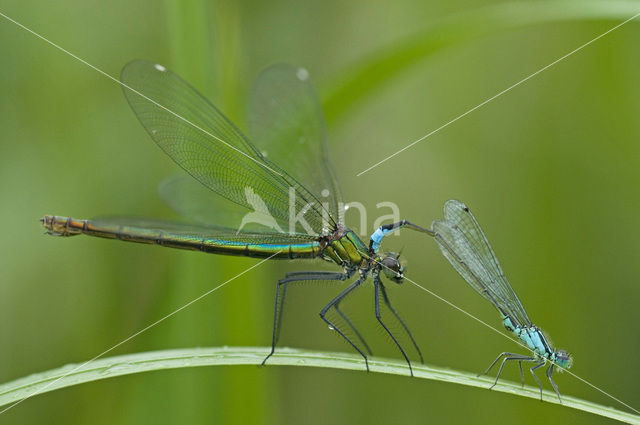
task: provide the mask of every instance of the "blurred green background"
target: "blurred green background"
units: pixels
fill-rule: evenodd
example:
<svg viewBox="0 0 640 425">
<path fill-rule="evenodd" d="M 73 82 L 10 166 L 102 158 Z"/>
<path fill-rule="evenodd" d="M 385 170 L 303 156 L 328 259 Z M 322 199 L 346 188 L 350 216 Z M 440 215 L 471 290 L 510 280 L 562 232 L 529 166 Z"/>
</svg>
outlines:
<svg viewBox="0 0 640 425">
<path fill-rule="evenodd" d="M 491 240 L 507 274 L 533 320 L 576 358 L 573 372 L 636 407 L 640 406 L 638 359 L 639 238 L 640 184 L 640 84 L 640 26 L 632 22 L 363 176 L 355 174 L 640 11 L 640 2 L 514 2 L 483 12 L 474 12 L 497 2 L 403 0 L 377 8 L 367 1 L 121 1 L 57 1 L 6 0 L 0 10 L 115 77 L 126 62 L 139 57 L 165 64 L 196 86 L 244 129 L 247 93 L 260 68 L 282 60 L 308 68 L 324 100 L 330 128 L 332 154 L 347 201 L 361 201 L 373 212 L 378 201 L 398 203 L 403 218 L 425 224 L 440 216 L 443 201 L 457 197 L 471 206 Z M 115 214 L 172 217 L 157 195 L 157 184 L 178 169 L 153 143 L 137 121 L 116 84 L 5 20 L 0 20 L 2 59 L 0 70 L 0 227 L 0 383 L 69 363 L 87 360 L 253 264 L 256 260 L 219 257 L 92 238 L 57 239 L 45 236 L 38 220 L 45 213 L 82 217 Z M 33 397 L 0 417 L 0 423 L 262 423 L 266 424 L 377 423 L 604 423 L 603 419 L 557 406 L 483 390 L 404 377 L 295 367 L 235 367 L 168 370 L 96 382 Z M 260 267 L 115 350 L 110 355 L 181 347 L 270 344 L 274 282 L 288 270 L 332 267 L 324 264 L 276 262 Z M 407 283 L 389 293 L 420 343 L 427 363 L 478 373 L 501 351 L 520 350 L 517 346 Z M 465 284 L 426 237 L 406 232 L 385 241 L 387 248 L 405 250 L 410 278 L 499 328 L 496 311 Z M 341 289 L 327 284 L 292 290 L 280 346 L 350 351 L 319 319 L 316 312 Z M 400 356 L 373 324 L 373 291 L 367 286 L 349 306 L 364 323 L 376 355 Z M 568 375 L 556 376 L 561 392 L 609 405 L 616 403 Z M 503 376 L 517 380 L 517 367 L 509 367 Z M 348 82 L 358 69 L 367 70 L 353 85 Z"/>
</svg>

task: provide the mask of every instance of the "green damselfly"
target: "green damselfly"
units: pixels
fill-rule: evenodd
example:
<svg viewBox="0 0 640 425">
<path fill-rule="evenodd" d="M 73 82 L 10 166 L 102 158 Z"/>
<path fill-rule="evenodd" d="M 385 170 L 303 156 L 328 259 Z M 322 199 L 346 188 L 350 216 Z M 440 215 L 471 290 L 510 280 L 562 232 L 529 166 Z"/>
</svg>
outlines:
<svg viewBox="0 0 640 425">
<path fill-rule="evenodd" d="M 545 374 L 560 399 L 560 394 L 552 376 L 555 364 L 567 370 L 572 364 L 572 357 L 564 350 L 557 350 L 552 347 L 544 333 L 531 322 L 519 299 L 510 285 L 490 244 L 476 219 L 465 204 L 456 200 L 448 200 L 444 206 L 444 220 L 437 220 L 432 223 L 433 234 L 443 254 L 471 287 L 494 305 L 501 314 L 505 328 L 517 337 L 519 341 L 534 353 L 530 356 L 507 352 L 503 352 L 496 358 L 482 375 L 486 374 L 502 359 L 500 367 L 492 388 L 496 385 L 507 361 L 518 361 L 521 379 L 524 385 L 522 362 L 531 362 L 535 363 L 530 370 L 540 389 L 540 395 L 542 399 L 542 385 L 534 371 L 550 362 Z"/>
<path fill-rule="evenodd" d="M 277 282 L 273 323 L 271 350 L 262 364 L 273 354 L 278 340 L 288 285 L 295 282 L 324 281 L 342 282 L 354 280 L 320 311 L 321 318 L 363 356 L 368 371 L 369 346 L 339 304 L 371 276 L 374 286 L 375 318 L 392 339 L 412 371 L 409 357 L 398 339 L 387 325 L 382 312 L 398 323 L 404 337 L 408 338 L 422 361 L 422 354 L 410 330 L 390 303 L 383 278 L 399 284 L 403 282 L 404 267 L 395 252 L 377 253 L 383 236 L 401 226 L 430 234 L 428 229 L 403 221 L 380 227 L 372 236 L 368 245 L 343 223 L 343 204 L 339 186 L 328 158 L 326 126 L 320 106 L 306 70 L 286 65 L 273 66 L 264 71 L 256 81 L 250 100 L 249 115 L 251 136 L 263 151 L 258 148 L 210 102 L 179 76 L 160 65 L 144 61 L 134 61 L 124 67 L 121 75 L 125 96 L 139 120 L 159 147 L 192 177 L 173 181 L 161 187 L 163 195 L 173 208 L 197 223 L 190 224 L 143 218 L 116 217 L 88 220 L 48 215 L 41 219 L 49 234 L 59 236 L 88 235 L 226 255 L 286 259 L 320 259 L 335 263 L 341 271 L 304 271 L 289 273 Z M 219 226 L 218 218 L 226 214 L 214 203 L 208 203 L 208 195 L 214 192 L 230 201 L 225 208 L 230 211 L 237 207 L 245 215 L 231 227 Z"/>
</svg>

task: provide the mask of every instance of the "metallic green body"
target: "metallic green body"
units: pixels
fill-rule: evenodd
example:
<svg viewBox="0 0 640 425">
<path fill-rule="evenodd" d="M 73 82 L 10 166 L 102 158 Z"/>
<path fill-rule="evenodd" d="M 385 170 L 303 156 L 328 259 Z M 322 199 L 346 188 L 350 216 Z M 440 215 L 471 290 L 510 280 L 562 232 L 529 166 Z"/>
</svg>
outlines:
<svg viewBox="0 0 640 425">
<path fill-rule="evenodd" d="M 265 258 L 270 257 L 277 259 L 316 258 L 322 253 L 321 245 L 318 241 L 293 244 L 277 243 L 269 244 L 227 240 L 217 237 L 209 237 L 205 235 L 187 235 L 163 230 L 132 226 L 96 223 L 91 220 L 82 220 L 65 217 L 47 215 L 42 220 L 44 227 L 48 229 L 49 234 L 60 236 L 70 236 L 81 234 L 118 240 L 159 245 L 166 247 L 191 250 L 219 254 Z"/>
<path fill-rule="evenodd" d="M 301 243 L 253 243 L 249 241 L 229 240 L 219 236 L 208 236 L 204 234 L 186 234 L 182 232 L 173 232 L 166 230 L 112 223 L 102 223 L 98 221 L 74 219 L 73 218 L 47 215 L 42 220 L 44 226 L 50 234 L 60 236 L 71 236 L 82 234 L 99 237 L 141 243 L 154 244 L 166 247 L 191 250 L 217 254 L 265 258 L 273 256 L 274 259 L 321 258 L 349 268 L 357 267 L 366 257 L 367 247 L 353 231 L 343 227 L 339 228 L 332 236 L 318 237 L 318 240 Z"/>
<path fill-rule="evenodd" d="M 343 227 L 339 227 L 334 234 L 329 237 L 325 238 L 327 244 L 323 251 L 323 257 L 328 260 L 334 261 L 336 264 L 350 268 L 358 267 L 367 257 L 368 248 L 354 232 L 347 228 Z"/>
</svg>

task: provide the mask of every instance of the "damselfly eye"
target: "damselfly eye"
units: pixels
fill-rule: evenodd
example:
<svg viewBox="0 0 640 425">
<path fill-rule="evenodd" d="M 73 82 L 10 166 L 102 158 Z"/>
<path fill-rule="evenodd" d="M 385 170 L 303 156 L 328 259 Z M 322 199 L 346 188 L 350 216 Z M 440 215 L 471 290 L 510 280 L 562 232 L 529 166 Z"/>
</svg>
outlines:
<svg viewBox="0 0 640 425">
<path fill-rule="evenodd" d="M 573 360 L 571 356 L 567 351 L 563 350 L 557 350 L 556 353 L 556 363 L 563 368 L 567 369 L 571 368 L 573 361 Z"/>
<path fill-rule="evenodd" d="M 388 252 L 383 255 L 381 262 L 382 264 L 382 269 L 386 277 L 390 279 L 399 284 L 403 283 L 404 274 L 405 268 L 400 262 L 398 258 L 400 255 L 392 252 Z"/>
</svg>

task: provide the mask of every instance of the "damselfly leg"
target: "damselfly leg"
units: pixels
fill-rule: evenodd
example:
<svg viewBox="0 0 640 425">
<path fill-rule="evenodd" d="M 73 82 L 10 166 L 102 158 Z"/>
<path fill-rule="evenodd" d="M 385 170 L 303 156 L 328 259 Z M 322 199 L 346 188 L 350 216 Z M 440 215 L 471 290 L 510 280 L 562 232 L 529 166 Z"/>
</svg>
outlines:
<svg viewBox="0 0 640 425">
<path fill-rule="evenodd" d="M 320 312 L 320 316 L 329 326 L 329 327 L 337 332 L 364 358 L 365 362 L 366 370 L 369 371 L 368 359 L 366 354 L 338 327 L 326 317 L 326 313 L 333 307 L 338 304 L 355 289 L 366 279 L 366 276 L 360 276 L 358 279 L 327 304 Z"/>
<path fill-rule="evenodd" d="M 383 299 L 386 305 L 399 322 L 406 332 L 413 344 L 419 356 L 421 363 L 424 364 L 423 356 L 419 347 L 416 341 L 408 327 L 391 304 L 384 285 L 380 281 L 380 291 L 383 297 Z"/>
<path fill-rule="evenodd" d="M 546 361 L 544 360 L 540 360 L 537 364 L 530 368 L 530 371 L 537 383 L 540 389 L 540 399 L 542 402 L 543 398 L 543 388 L 541 383 L 535 372 L 535 370 L 545 365 Z"/>
<path fill-rule="evenodd" d="M 538 357 L 528 356 L 515 353 L 503 352 L 498 356 L 484 372 L 477 376 L 482 376 L 488 374 L 490 371 L 497 363 L 501 358 L 502 361 L 495 380 L 493 384 L 490 388 L 492 388 L 497 384 L 507 361 L 518 361 L 521 380 L 524 386 L 524 378 L 522 366 L 522 362 L 536 362 L 536 364 L 529 369 L 540 390 L 540 397 L 542 401 L 543 387 L 535 371 L 546 364 L 546 360 Z M 552 378 L 553 368 L 554 364 L 551 364 L 545 373 L 545 374 L 551 383 L 561 402 L 560 395 L 556 385 Z"/>
<path fill-rule="evenodd" d="M 413 373 L 411 363 L 405 351 L 402 346 L 394 335 L 384 322 L 380 310 L 380 289 L 383 285 L 378 275 L 374 275 L 375 301 L 375 315 L 377 319 L 380 324 L 391 338 L 405 359 L 408 365 L 410 371 L 410 375 L 413 376 Z"/>
<path fill-rule="evenodd" d="M 373 355 L 372 351 L 370 347 L 364 338 L 355 326 L 348 317 L 339 307 L 341 300 L 333 306 L 335 310 L 338 314 L 345 322 L 354 333 L 365 348 L 368 354 L 372 356 Z"/>
<path fill-rule="evenodd" d="M 277 284 L 275 301 L 273 325 L 272 344 L 270 353 L 265 358 L 262 363 L 263 366 L 269 358 L 274 354 L 276 345 L 279 338 L 282 319 L 287 288 L 289 283 L 308 281 L 343 281 L 350 278 L 353 272 L 344 273 L 321 271 L 303 271 L 299 272 L 291 272 L 286 274 L 284 278 L 280 279 Z"/>
<path fill-rule="evenodd" d="M 490 388 L 492 388 L 496 385 L 503 370 L 504 366 L 507 361 L 515 360 L 518 361 L 519 368 L 522 385 L 524 385 L 524 376 L 522 366 L 522 361 L 537 361 L 538 359 L 534 357 L 522 355 L 517 353 L 503 352 L 496 358 L 484 372 L 477 376 L 483 376 L 489 373 L 491 369 L 495 366 L 500 359 L 503 359 L 494 383 Z"/>
<path fill-rule="evenodd" d="M 559 399 L 560 403 L 562 403 L 562 401 L 558 388 L 556 384 L 552 378 L 553 371 L 555 366 L 552 362 L 549 367 L 547 369 L 545 373 Z"/>
</svg>

